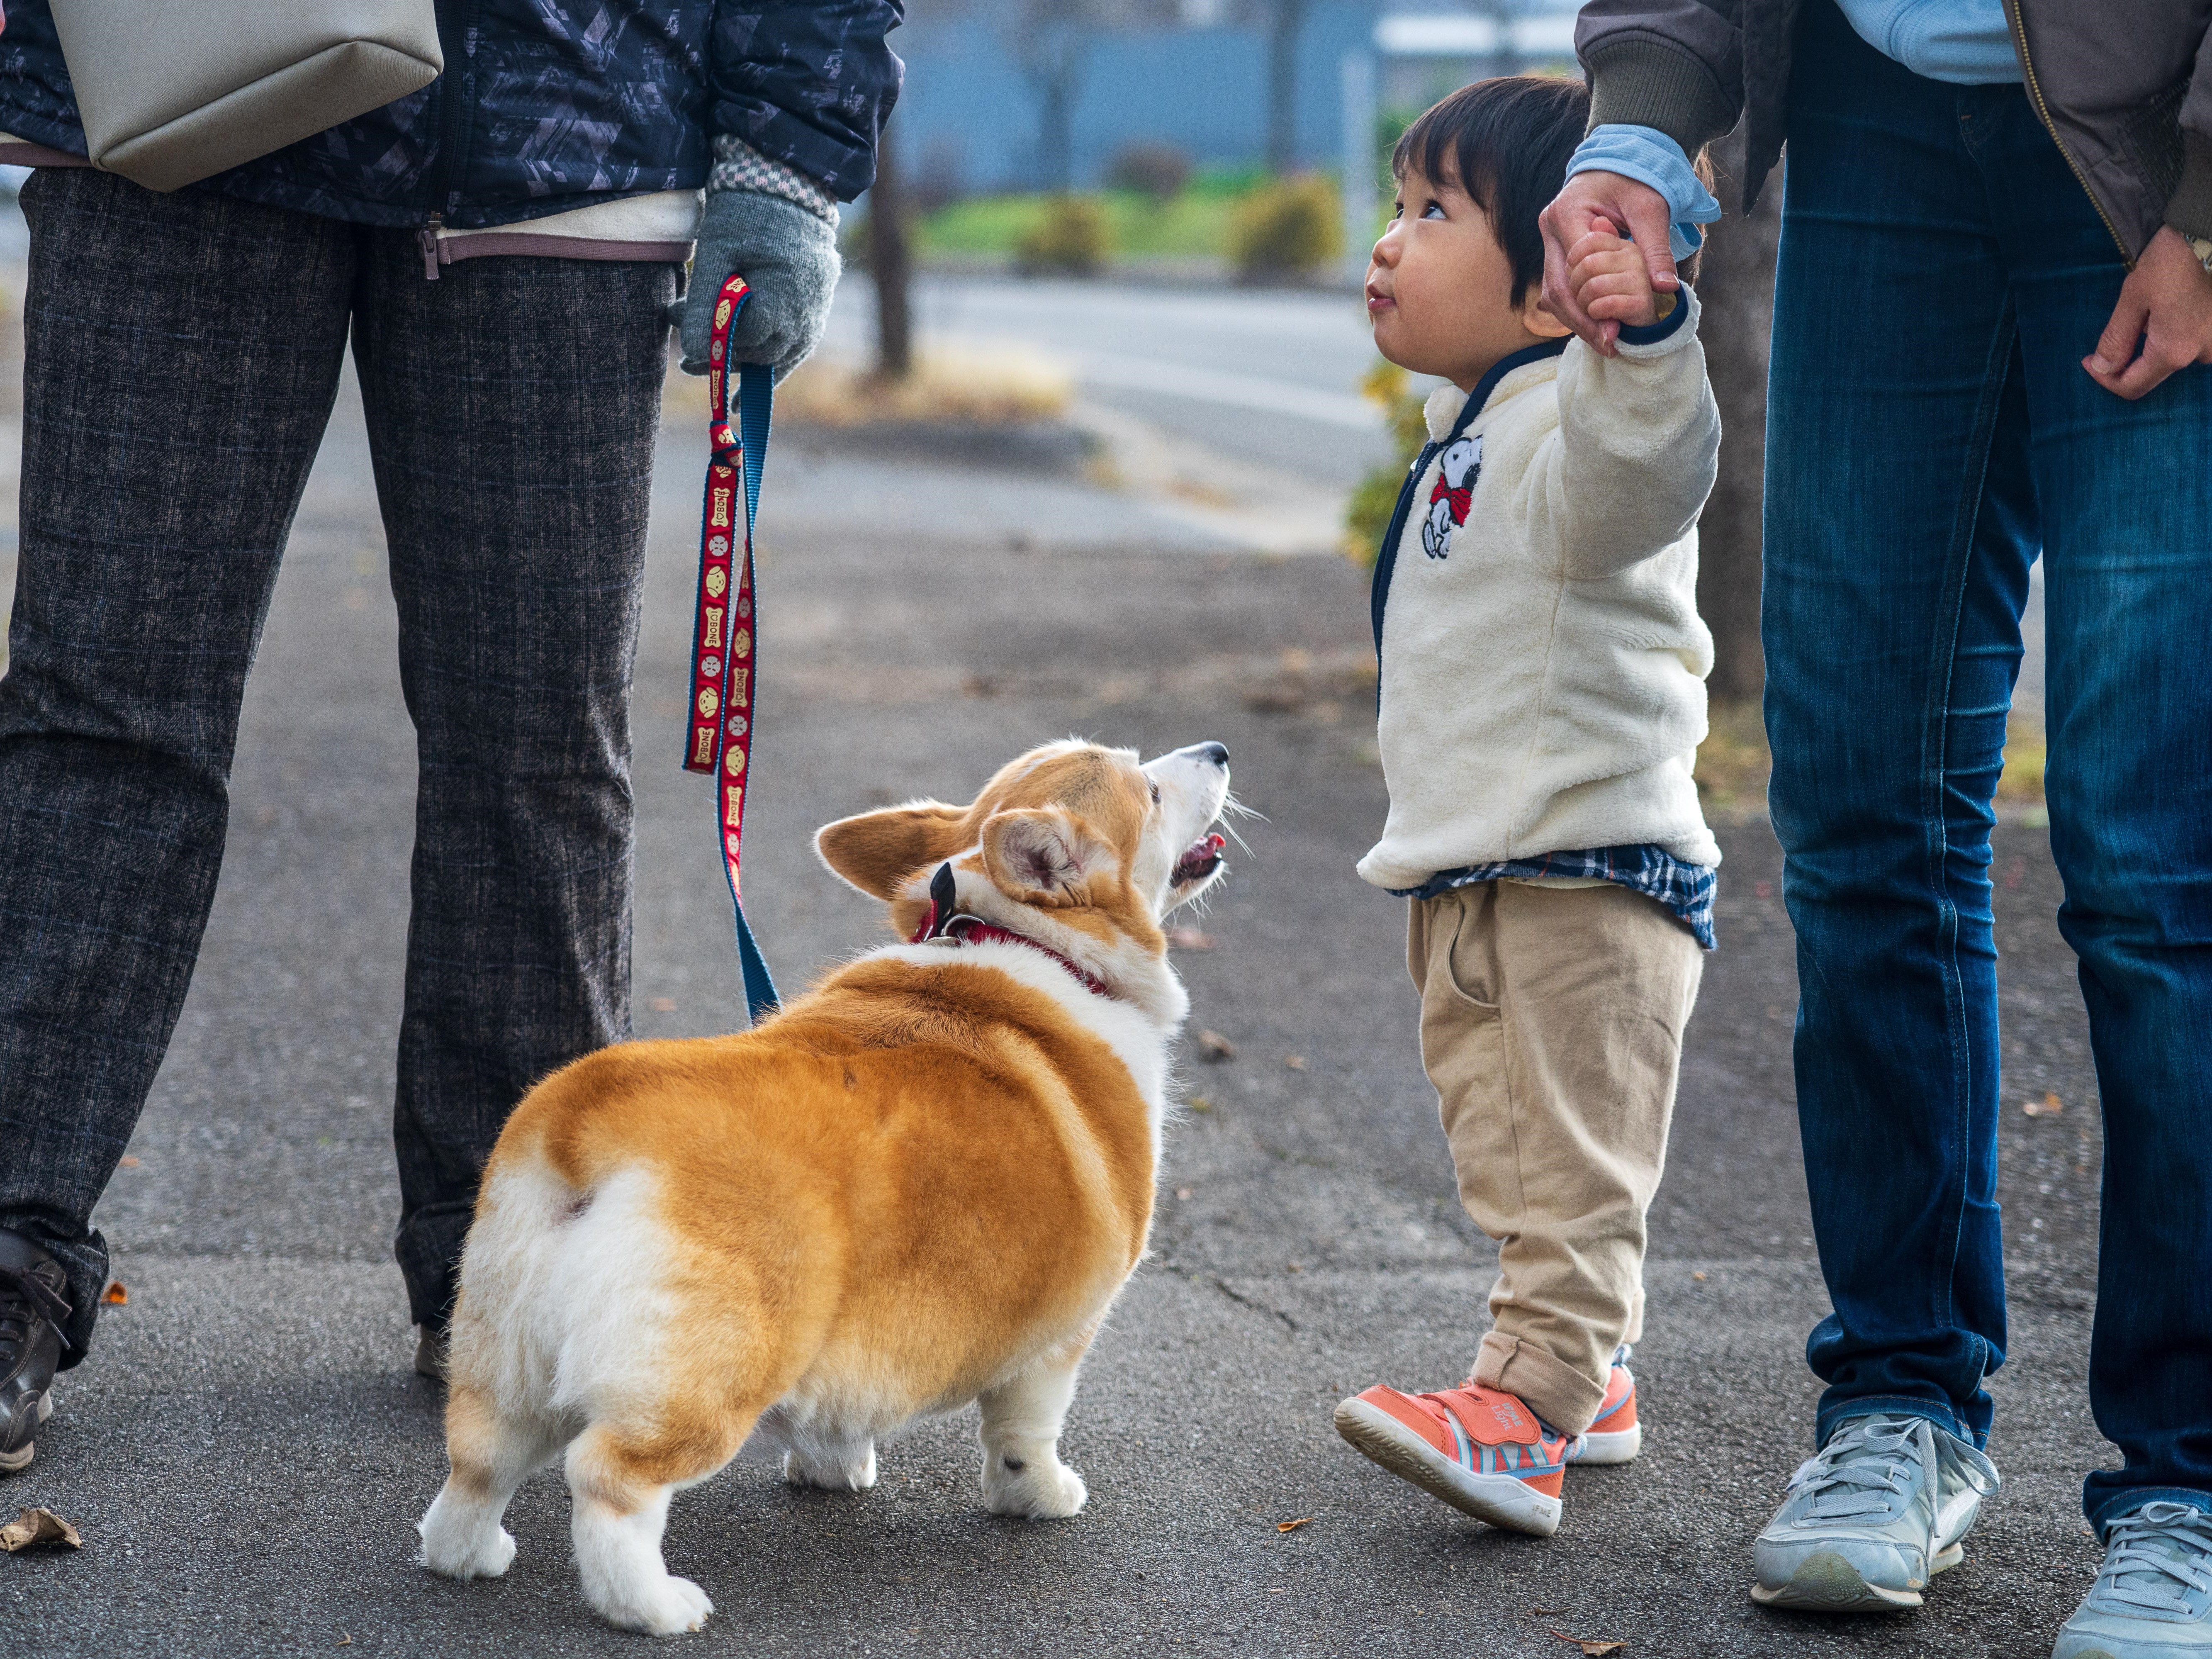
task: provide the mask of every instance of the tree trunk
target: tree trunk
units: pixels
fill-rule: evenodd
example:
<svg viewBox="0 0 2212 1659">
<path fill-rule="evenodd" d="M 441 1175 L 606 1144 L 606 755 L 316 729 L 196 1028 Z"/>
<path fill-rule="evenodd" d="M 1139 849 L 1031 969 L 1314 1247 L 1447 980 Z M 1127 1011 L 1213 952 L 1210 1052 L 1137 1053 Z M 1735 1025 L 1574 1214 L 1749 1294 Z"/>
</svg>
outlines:
<svg viewBox="0 0 2212 1659">
<path fill-rule="evenodd" d="M 886 380 L 902 380 L 911 370 L 910 252 L 908 221 L 893 129 L 887 122 L 878 133 L 876 179 L 868 194 L 869 259 L 876 292 L 878 331 L 878 374 Z"/>
<path fill-rule="evenodd" d="M 1293 170 L 1297 159 L 1297 79 L 1298 48 L 1308 0 L 1273 0 L 1268 46 L 1267 103 L 1267 163 L 1270 172 L 1279 176 Z"/>
<path fill-rule="evenodd" d="M 1717 702 L 1756 699 L 1763 690 L 1764 666 L 1759 635 L 1759 595 L 1767 361 L 1784 177 L 1780 167 L 1767 177 L 1754 214 L 1740 214 L 1744 134 L 1741 126 L 1711 152 L 1719 177 L 1715 189 L 1727 216 L 1709 231 L 1697 293 L 1704 309 L 1701 334 L 1723 429 L 1716 486 L 1700 520 L 1698 607 L 1715 639 L 1716 661 L 1708 687 Z"/>
<path fill-rule="evenodd" d="M 1040 158 L 1043 186 L 1050 192 L 1065 193 L 1072 189 L 1072 124 L 1075 90 L 1073 73 L 1058 70 L 1042 81 L 1039 90 L 1040 135 Z"/>
</svg>

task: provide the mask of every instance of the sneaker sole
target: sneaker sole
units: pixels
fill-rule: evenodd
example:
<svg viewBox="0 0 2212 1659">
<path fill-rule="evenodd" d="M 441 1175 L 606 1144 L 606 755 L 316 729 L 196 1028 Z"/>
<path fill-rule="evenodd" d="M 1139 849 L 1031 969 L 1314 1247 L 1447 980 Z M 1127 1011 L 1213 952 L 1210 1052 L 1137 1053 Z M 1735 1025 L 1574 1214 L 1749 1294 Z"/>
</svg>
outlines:
<svg viewBox="0 0 2212 1659">
<path fill-rule="evenodd" d="M 1353 1448 L 1385 1469 L 1473 1517 L 1500 1528 L 1537 1537 L 1549 1537 L 1558 1531 L 1562 1511 L 1561 1502 L 1509 1475 L 1472 1473 L 1438 1452 L 1385 1412 L 1355 1398 L 1340 1403 L 1333 1418 L 1338 1432 Z"/>
<path fill-rule="evenodd" d="M 28 1467 L 34 1456 L 35 1442 L 28 1443 L 15 1452 L 0 1452 L 0 1474 L 15 1474 Z M 42 1393 L 34 1409 L 34 1422 L 41 1424 L 51 1416 L 53 1409 L 51 1389 Z"/>
<path fill-rule="evenodd" d="M 1570 1463 L 1601 1466 L 1627 1464 L 1639 1455 L 1641 1442 L 1640 1424 L 1626 1430 L 1609 1432 L 1589 1432 L 1581 1436 L 1566 1456 Z"/>
<path fill-rule="evenodd" d="M 1887 1612 L 1917 1608 L 1924 1603 L 1919 1590 L 1890 1589 L 1868 1583 L 1841 1553 L 1824 1550 L 1807 1558 L 1786 1583 L 1772 1587 L 1756 1583 L 1749 1594 L 1759 1605 L 1811 1612 L 1853 1613 Z M 1963 1559 L 1963 1547 L 1955 1543 L 1936 1555 L 1929 1576 L 1958 1565 Z"/>
</svg>

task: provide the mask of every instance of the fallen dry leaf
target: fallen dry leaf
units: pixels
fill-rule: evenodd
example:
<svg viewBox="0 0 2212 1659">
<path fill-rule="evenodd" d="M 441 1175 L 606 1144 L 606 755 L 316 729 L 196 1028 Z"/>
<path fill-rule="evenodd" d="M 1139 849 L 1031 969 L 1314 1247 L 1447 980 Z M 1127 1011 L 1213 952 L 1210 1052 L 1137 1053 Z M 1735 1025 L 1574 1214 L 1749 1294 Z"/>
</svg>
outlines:
<svg viewBox="0 0 2212 1659">
<path fill-rule="evenodd" d="M 1696 1271 L 1692 1273 L 1692 1281 L 1702 1282 L 1706 1281 L 1707 1274 L 1702 1271 Z"/>
<path fill-rule="evenodd" d="M 142 1161 L 135 1156 L 125 1155 L 119 1159 L 119 1163 L 122 1167 L 138 1167 Z"/>
<path fill-rule="evenodd" d="M 1285 1056 L 1285 1064 L 1287 1068 L 1296 1071 L 1302 1071 L 1307 1068 L 1307 1061 L 1304 1056 L 1293 1054 Z"/>
<path fill-rule="evenodd" d="M 349 1633 L 341 1630 L 339 1640 L 334 1645 L 340 1646 L 353 1645 L 353 1641 Z"/>
<path fill-rule="evenodd" d="M 1612 1659 L 1613 1656 L 1625 1655 L 1627 1651 L 1627 1643 L 1624 1640 L 1583 1638 L 1575 1637 L 1554 1630 L 1550 1632 L 1558 1639 L 1578 1646 L 1587 1659 Z"/>
<path fill-rule="evenodd" d="M 82 1538 L 74 1525 L 46 1508 L 22 1508 L 16 1521 L 0 1525 L 0 1551 L 12 1553 L 27 1547 L 46 1544 L 60 1544 L 74 1549 L 82 1547 Z"/>
<path fill-rule="evenodd" d="M 1214 938 L 1193 927 L 1185 925 L 1170 927 L 1166 934 L 1170 947 L 1180 950 L 1200 951 L 1210 951 L 1215 947 Z"/>
<path fill-rule="evenodd" d="M 1210 1061 L 1225 1060 L 1233 1058 L 1237 1053 L 1237 1048 L 1228 1038 L 1211 1030 L 1201 1029 L 1196 1037 L 1201 1058 Z"/>
<path fill-rule="evenodd" d="M 2030 1101 L 2022 1107 L 2023 1114 L 2030 1118 L 2061 1115 L 2065 1109 L 2059 1094 L 2048 1091 L 2040 1102 Z"/>
<path fill-rule="evenodd" d="M 1278 1534 L 1287 1534 L 1311 1524 L 1313 1517 L 1308 1516 L 1278 1522 Z"/>
<path fill-rule="evenodd" d="M 126 1288 L 120 1280 L 109 1280 L 100 1298 L 103 1304 L 115 1306 L 125 1305 L 128 1302 L 128 1293 Z"/>
</svg>

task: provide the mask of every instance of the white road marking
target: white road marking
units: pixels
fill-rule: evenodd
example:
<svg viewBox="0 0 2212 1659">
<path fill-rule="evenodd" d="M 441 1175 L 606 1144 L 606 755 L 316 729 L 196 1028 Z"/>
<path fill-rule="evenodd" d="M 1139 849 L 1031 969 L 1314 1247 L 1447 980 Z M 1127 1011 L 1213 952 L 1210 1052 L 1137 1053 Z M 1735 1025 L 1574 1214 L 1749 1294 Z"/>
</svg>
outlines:
<svg viewBox="0 0 2212 1659">
<path fill-rule="evenodd" d="M 1382 414 L 1375 405 L 1358 394 L 1332 392 L 1285 380 L 1150 358 L 1085 354 L 1075 356 L 1079 380 L 1091 385 L 1150 392 L 1286 416 L 1361 431 L 1376 431 L 1382 426 Z"/>
</svg>

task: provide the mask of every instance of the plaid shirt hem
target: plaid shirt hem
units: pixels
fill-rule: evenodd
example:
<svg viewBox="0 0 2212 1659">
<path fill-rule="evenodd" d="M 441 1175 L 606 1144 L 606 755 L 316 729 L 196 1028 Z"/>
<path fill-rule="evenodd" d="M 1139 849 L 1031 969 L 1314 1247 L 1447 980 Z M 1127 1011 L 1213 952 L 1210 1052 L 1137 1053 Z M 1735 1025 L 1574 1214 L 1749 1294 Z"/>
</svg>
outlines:
<svg viewBox="0 0 2212 1659">
<path fill-rule="evenodd" d="M 1417 899 L 1431 898 L 1458 888 L 1500 878 L 1522 879 L 1547 877 L 1595 878 L 1615 883 L 1651 897 L 1681 920 L 1707 951 L 1716 948 L 1714 918 L 1715 868 L 1677 860 L 1656 845 L 1644 844 L 1551 853 L 1529 859 L 1501 860 L 1439 872 L 1418 887 L 1391 890 L 1397 896 Z"/>
</svg>

